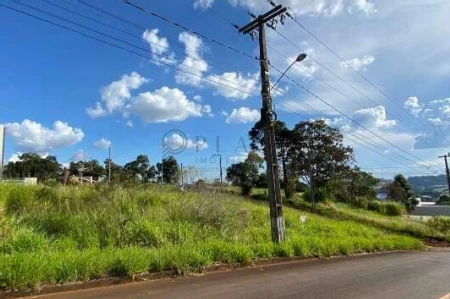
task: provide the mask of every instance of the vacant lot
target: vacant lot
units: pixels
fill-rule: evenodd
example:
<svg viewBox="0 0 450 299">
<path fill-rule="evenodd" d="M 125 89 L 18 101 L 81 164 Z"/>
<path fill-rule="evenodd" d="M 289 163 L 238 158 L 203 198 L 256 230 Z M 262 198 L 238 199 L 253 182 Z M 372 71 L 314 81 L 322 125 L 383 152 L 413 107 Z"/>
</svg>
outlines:
<svg viewBox="0 0 450 299">
<path fill-rule="evenodd" d="M 12 289 L 93 279 L 109 276 L 126 276 L 134 277 L 142 273 L 165 270 L 186 271 L 200 271 L 206 267 L 219 263 L 250 263 L 254 260 L 293 256 L 311 257 L 402 249 L 421 249 L 424 243 L 413 237 L 394 233 L 385 229 L 375 228 L 358 221 L 332 219 L 289 208 L 285 209 L 287 242 L 275 246 L 270 239 L 268 208 L 266 203 L 246 200 L 236 195 L 207 192 L 180 192 L 175 187 L 151 185 L 128 188 L 103 186 L 89 187 L 75 186 L 61 187 L 0 185 L 0 285 L 2 289 Z M 302 223 L 301 216 L 306 216 L 306 221 Z"/>
</svg>

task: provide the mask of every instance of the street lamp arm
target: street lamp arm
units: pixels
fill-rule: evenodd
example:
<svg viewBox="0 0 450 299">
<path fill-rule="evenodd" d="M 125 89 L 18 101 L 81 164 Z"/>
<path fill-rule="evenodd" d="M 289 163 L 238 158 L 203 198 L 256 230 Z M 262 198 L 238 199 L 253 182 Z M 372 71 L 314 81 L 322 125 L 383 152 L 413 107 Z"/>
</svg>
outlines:
<svg viewBox="0 0 450 299">
<path fill-rule="evenodd" d="M 296 62 L 300 62 L 306 58 L 308 56 L 304 53 L 302 53 L 296 58 L 282 74 L 274 84 L 270 87 L 269 91 L 273 91 L 272 90 L 292 67 Z"/>
</svg>

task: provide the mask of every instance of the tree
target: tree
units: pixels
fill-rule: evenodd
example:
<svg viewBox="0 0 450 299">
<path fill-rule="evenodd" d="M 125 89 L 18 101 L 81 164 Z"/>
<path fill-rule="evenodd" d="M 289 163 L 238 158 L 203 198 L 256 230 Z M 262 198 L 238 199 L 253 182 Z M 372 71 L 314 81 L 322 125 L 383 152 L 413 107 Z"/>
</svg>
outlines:
<svg viewBox="0 0 450 299">
<path fill-rule="evenodd" d="M 248 196 L 254 186 L 258 182 L 259 176 L 259 169 L 262 164 L 263 159 L 253 152 L 250 152 L 246 160 L 243 162 L 236 163 L 231 165 L 227 170 L 227 174 L 226 179 L 234 184 L 232 185 L 240 186 L 242 195 Z"/>
<path fill-rule="evenodd" d="M 82 174 L 84 176 L 92 176 L 94 180 L 98 180 L 106 174 L 105 168 L 101 165 L 100 165 L 98 161 L 94 159 L 95 160 L 85 161 L 71 162 L 69 166 L 69 170 L 72 175 L 79 176 Z"/>
<path fill-rule="evenodd" d="M 287 154 L 289 148 L 292 144 L 291 135 L 291 131 L 287 127 L 285 123 L 277 120 L 274 125 L 276 146 L 279 163 L 281 163 L 283 176 L 283 188 L 285 192 L 286 197 L 288 198 L 292 197 L 294 190 L 289 186 L 295 185 L 295 181 L 299 181 L 294 177 L 293 179 L 291 174 L 288 173 L 288 169 L 287 164 L 289 163 Z M 250 141 L 250 148 L 254 151 L 264 150 L 264 127 L 262 122 L 258 121 L 249 132 Z"/>
<path fill-rule="evenodd" d="M 61 171 L 61 167 L 57 160 L 55 156 L 49 156 L 42 158 L 39 154 L 33 153 L 25 153 L 19 156 L 19 161 L 15 162 L 9 162 L 6 166 L 6 170 L 5 172 L 7 177 L 13 178 L 36 177 L 39 182 L 41 182 L 51 178 L 56 179 L 58 178 Z"/>
<path fill-rule="evenodd" d="M 302 179 L 310 185 L 314 194 L 314 189 L 323 188 L 334 177 L 338 174 L 348 171 L 353 160 L 353 149 L 343 145 L 343 135 L 336 129 L 329 126 L 322 120 L 315 121 L 307 121 L 299 122 L 292 131 L 291 138 L 291 146 L 289 146 L 287 154 L 290 163 L 288 167 L 290 172 Z M 314 209 L 315 203 L 314 197 L 311 201 Z"/>
<path fill-rule="evenodd" d="M 369 173 L 362 171 L 357 167 L 356 167 L 346 172 L 340 173 L 328 182 L 327 186 L 333 194 L 336 200 L 351 203 L 355 203 L 352 201 L 359 197 L 372 198 L 376 198 L 376 192 L 375 188 L 379 181 L 379 180 Z"/>
<path fill-rule="evenodd" d="M 110 175 L 109 174 L 109 165 L 111 165 L 111 172 L 110 170 L 111 178 L 110 176 L 111 181 L 120 181 L 123 177 L 123 167 L 113 162 L 113 161 L 108 158 L 104 161 L 106 176 Z"/>
<path fill-rule="evenodd" d="M 147 155 L 142 154 L 137 156 L 136 160 L 135 160 L 124 165 L 123 169 L 129 178 L 134 178 L 132 179 L 138 178 L 144 181 L 148 181 L 148 173 L 150 165 L 149 159 Z"/>
<path fill-rule="evenodd" d="M 436 204 L 441 205 L 450 205 L 450 196 L 446 195 L 441 195 L 439 199 Z"/>
<path fill-rule="evenodd" d="M 179 171 L 179 166 L 177 161 L 173 156 L 169 156 L 169 157 L 164 158 L 161 163 L 157 163 L 156 166 L 157 167 L 160 179 L 161 181 L 161 175 L 162 173 L 162 178 L 164 183 L 172 184 L 177 182 L 178 175 Z"/>
<path fill-rule="evenodd" d="M 413 210 L 417 202 L 414 198 L 414 193 L 412 190 L 411 186 L 406 179 L 402 174 L 399 174 L 394 177 L 394 181 L 387 186 L 388 192 L 388 197 L 404 204 L 408 211 Z"/>
</svg>

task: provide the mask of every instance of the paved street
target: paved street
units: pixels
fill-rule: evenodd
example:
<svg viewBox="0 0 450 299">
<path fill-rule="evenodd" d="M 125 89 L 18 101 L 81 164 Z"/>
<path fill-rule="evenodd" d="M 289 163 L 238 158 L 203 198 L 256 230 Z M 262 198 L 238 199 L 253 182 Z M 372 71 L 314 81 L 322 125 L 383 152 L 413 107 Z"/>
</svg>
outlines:
<svg viewBox="0 0 450 299">
<path fill-rule="evenodd" d="M 106 298 L 212 298 L 216 299 L 227 298 L 370 298 L 406 298 L 410 299 L 441 298 L 450 293 L 450 252 L 418 252 L 404 253 L 400 252 L 327 260 L 300 261 L 268 266 L 212 273 L 201 276 L 141 282 L 109 287 L 42 296 L 37 298 L 43 299 Z"/>
</svg>

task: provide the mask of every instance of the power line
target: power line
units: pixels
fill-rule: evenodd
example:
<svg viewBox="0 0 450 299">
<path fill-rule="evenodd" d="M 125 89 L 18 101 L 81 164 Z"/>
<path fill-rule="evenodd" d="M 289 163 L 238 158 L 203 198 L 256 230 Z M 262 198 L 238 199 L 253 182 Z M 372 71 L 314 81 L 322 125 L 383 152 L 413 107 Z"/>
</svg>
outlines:
<svg viewBox="0 0 450 299">
<path fill-rule="evenodd" d="M 54 14 L 30 5 L 21 2 L 17 0 L 12 0 L 16 3 L 22 6 L 24 6 L 36 11 L 49 15 L 53 17 L 69 23 L 100 35 L 102 35 L 116 41 L 118 41 L 127 45 L 143 51 L 148 52 L 152 54 L 166 59 L 175 63 L 178 61 L 153 52 L 149 50 L 144 48 L 128 42 L 121 39 L 97 30 L 93 29 L 89 27 L 75 22 Z M 254 94 L 234 87 L 212 79 L 208 77 L 204 77 L 196 73 L 186 71 L 178 66 L 173 66 L 172 64 L 168 63 L 146 56 L 144 57 L 156 62 L 176 69 L 181 72 L 198 77 L 202 78 L 204 80 L 227 87 L 248 95 L 253 96 Z M 202 73 L 209 74 L 219 80 L 227 81 L 233 84 L 237 85 L 236 82 L 223 78 L 211 73 L 202 71 L 202 70 L 192 67 L 184 63 L 178 65 L 181 65 L 187 68 L 195 70 Z"/>
<path fill-rule="evenodd" d="M 84 5 L 88 8 L 95 10 L 99 15 L 107 16 L 114 19 L 118 20 L 126 24 L 131 26 L 137 31 L 142 32 L 148 29 L 141 25 L 123 18 L 106 10 L 91 4 L 85 2 L 81 0 L 78 1 Z M 95 21 L 111 28 L 140 39 L 141 41 L 143 36 L 134 34 L 94 19 Z M 178 45 L 179 41 L 168 37 L 163 37 L 166 39 L 174 43 L 176 47 L 177 47 L 187 52 L 197 55 L 197 53 L 186 47 Z M 231 70 L 222 66 L 222 65 L 212 62 L 208 59 L 208 63 L 224 71 L 237 71 L 235 70 Z M 161 45 L 150 41 L 149 42 L 156 45 L 161 48 L 169 50 L 170 48 Z M 57 4 L 52 3 L 48 0 L 42 0 L 51 4 L 53 5 Z M 223 64 L 225 62 L 215 59 L 215 61 L 219 61 Z M 197 58 L 191 57 L 195 60 L 201 60 Z M 178 50 L 173 52 L 180 53 Z M 79 9 L 84 9 L 80 7 L 76 7 Z M 62 7 L 60 8 L 68 10 Z M 72 12 L 78 14 L 80 13 L 74 12 Z M 92 19 L 93 18 L 87 17 L 88 18 Z M 84 17 L 86 17 L 81 14 Z"/>
<path fill-rule="evenodd" d="M 414 158 L 422 161 L 426 163 L 424 160 L 412 154 L 407 152 L 389 141 L 385 139 L 378 134 L 367 128 L 335 107 L 324 100 L 319 96 L 294 80 L 287 75 L 284 76 L 287 78 L 296 85 L 322 102 L 329 107 L 360 127 L 369 132 L 373 135 L 389 144 L 397 149 L 402 152 Z M 279 72 L 282 73 L 279 69 L 272 65 L 271 66 Z"/>
<path fill-rule="evenodd" d="M 150 15 L 160 19 L 172 25 L 182 29 L 210 41 L 230 50 L 254 60 L 259 60 L 259 58 L 237 49 L 231 46 L 227 45 L 222 42 L 216 40 L 194 30 L 192 30 L 183 25 L 180 24 L 176 22 L 172 21 L 167 18 L 160 15 L 152 11 L 133 3 L 127 0 L 123 0 L 125 3 L 133 7 Z"/>
<path fill-rule="evenodd" d="M 365 144 L 360 140 L 352 138 L 348 136 L 343 137 L 361 146 L 374 153 L 392 161 L 396 163 L 397 164 L 403 165 L 405 166 L 401 168 L 409 168 L 413 170 L 413 171 L 417 171 L 416 167 L 410 166 L 409 164 L 405 164 L 405 162 L 403 162 L 393 157 L 391 157 L 387 155 L 382 152 L 378 151 L 375 149 L 370 147 Z M 306 120 L 306 118 L 297 112 L 286 107 L 284 107 L 284 109 L 290 112 L 298 115 Z"/>
<path fill-rule="evenodd" d="M 314 62 L 321 66 L 333 75 L 342 81 L 351 88 L 357 92 L 368 100 L 375 105 L 379 104 L 367 96 L 355 87 L 347 82 L 346 80 L 318 61 L 312 57 L 308 56 Z M 294 66 L 300 68 L 305 71 L 315 79 L 351 101 L 356 104 L 361 106 L 357 101 L 331 85 L 330 84 L 314 75 L 313 73 L 308 71 L 300 65 L 296 65 Z M 296 47 L 302 51 L 305 52 L 305 51 L 295 44 L 284 35 L 278 31 L 277 31 L 275 27 L 267 25 L 271 29 L 281 36 L 292 45 Z M 273 47 L 267 45 L 268 49 L 269 48 L 279 55 L 284 58 L 289 58 L 281 53 Z M 232 22 L 222 17 L 221 19 L 225 22 L 236 28 L 238 26 Z M 415 131 L 410 125 L 402 122 L 400 118 L 397 121 L 401 122 L 413 132 Z M 243 8 L 242 8 L 251 18 L 256 18 L 256 16 L 250 12 Z M 425 140 L 430 138 L 426 137 L 424 140 L 427 145 L 434 146 Z M 271 1 L 267 1 L 273 6 L 276 5 Z M 292 17 L 289 13 L 285 13 L 289 16 Z"/>
</svg>

